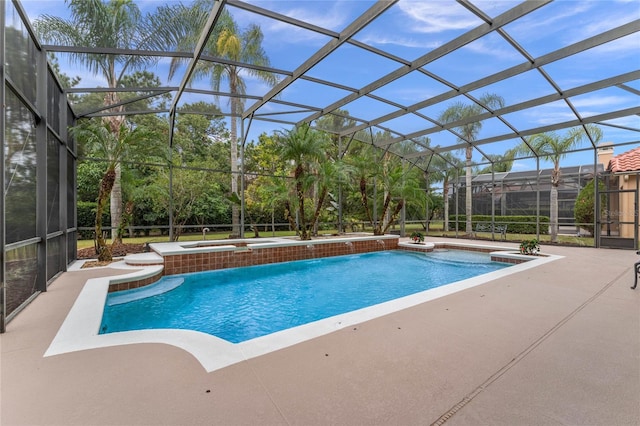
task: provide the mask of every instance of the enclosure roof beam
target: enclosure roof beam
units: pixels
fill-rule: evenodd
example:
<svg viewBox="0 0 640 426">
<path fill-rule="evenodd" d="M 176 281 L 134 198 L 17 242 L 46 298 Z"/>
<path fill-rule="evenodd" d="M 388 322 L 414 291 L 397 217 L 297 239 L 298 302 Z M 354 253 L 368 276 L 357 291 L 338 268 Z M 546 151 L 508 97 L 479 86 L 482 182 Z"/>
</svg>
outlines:
<svg viewBox="0 0 640 426">
<path fill-rule="evenodd" d="M 640 96 L 640 90 L 636 89 L 625 84 L 621 84 L 623 83 L 616 85 L 622 89 L 634 94 Z"/>
<path fill-rule="evenodd" d="M 305 75 L 301 75 L 299 79 L 315 83 L 332 87 L 351 92 L 357 92 L 357 89 L 341 84 L 336 83 Z"/>
<path fill-rule="evenodd" d="M 91 118 L 94 117 L 102 117 L 123 116 L 142 115 L 157 114 L 168 113 L 170 109 L 159 109 L 153 110 L 147 109 L 149 110 L 135 111 L 123 111 L 115 113 L 116 112 L 101 112 L 89 114 L 84 114 L 83 117 Z"/>
<path fill-rule="evenodd" d="M 253 117 L 266 117 L 278 115 L 294 114 L 307 113 L 312 111 L 307 108 L 303 109 L 300 109 L 284 111 L 272 112 L 258 114 L 258 113 L 254 114 Z"/>
<path fill-rule="evenodd" d="M 166 51 L 156 50 L 129 49 L 123 48 L 99 47 L 79 46 L 56 45 L 49 44 L 41 46 L 49 52 L 62 53 L 91 54 L 94 55 L 109 55 L 120 56 L 124 55 L 135 56 L 163 57 L 180 58 L 191 58 L 194 54 L 191 52 Z"/>
<path fill-rule="evenodd" d="M 372 125 L 378 122 L 387 121 L 417 110 L 425 108 L 453 98 L 463 93 L 468 93 L 486 86 L 543 66 L 617 39 L 624 36 L 632 34 L 637 31 L 640 24 L 640 19 L 636 21 L 626 24 L 600 34 L 565 47 L 540 57 L 531 62 L 528 61 L 475 81 L 461 87 L 417 103 L 408 107 L 407 110 L 400 110 L 371 120 Z M 362 129 L 358 126 L 344 130 L 342 135 L 351 133 Z M 556 87 L 555 88 L 561 95 L 563 92 Z"/>
<path fill-rule="evenodd" d="M 319 110 L 319 107 L 311 106 L 292 102 L 281 100 L 275 99 L 270 102 L 282 105 L 290 106 L 305 109 L 311 110 L 312 111 Z"/>
<path fill-rule="evenodd" d="M 253 120 L 257 120 L 258 121 L 276 123 L 280 124 L 293 125 L 296 123 L 292 121 L 282 120 L 275 119 L 262 116 L 258 116 L 254 114 L 253 116 Z"/>
<path fill-rule="evenodd" d="M 177 92 L 170 108 L 170 115 L 174 115 L 176 110 L 177 105 L 194 71 L 200 57 L 212 33 L 214 27 L 222 11 L 225 0 L 215 0 L 213 7 L 201 33 L 189 63 L 188 64 Z"/>
<path fill-rule="evenodd" d="M 340 34 L 334 31 L 324 28 L 284 15 L 253 5 L 234 0 L 228 0 L 226 5 L 237 7 L 245 10 L 254 13 L 283 22 L 301 28 L 308 30 L 336 39 L 340 38 Z M 357 40 L 349 39 L 346 43 L 363 49 L 391 60 L 395 61 L 404 65 L 410 65 L 410 61 L 398 57 L 390 53 L 374 47 Z"/>
<path fill-rule="evenodd" d="M 83 53 L 90 54 L 144 56 L 154 57 L 177 58 L 193 58 L 193 52 L 166 51 L 152 50 L 143 50 L 119 48 L 92 47 L 80 46 L 47 45 L 42 46 L 51 52 L 64 53 Z M 199 60 L 208 62 L 217 63 L 234 66 L 277 74 L 290 75 L 290 71 L 259 65 L 230 60 L 231 59 L 208 55 L 200 55 Z"/>
<path fill-rule="evenodd" d="M 579 120 L 577 119 L 540 127 L 520 131 L 517 137 L 522 137 L 531 136 L 540 133 L 551 132 L 556 130 L 574 127 L 586 124 L 598 123 L 599 122 L 633 115 L 640 114 L 640 106 L 615 111 L 592 116 Z M 474 141 L 473 145 L 481 145 L 513 139 L 516 135 L 510 133 Z M 434 147 L 435 152 L 444 152 L 463 149 L 467 146 L 467 142 L 446 147 Z M 594 149 L 590 146 L 589 150 Z M 408 156 L 413 158 L 413 155 Z"/>
<path fill-rule="evenodd" d="M 171 92 L 167 90 L 156 93 L 154 93 L 138 96 L 137 97 L 125 100 L 115 103 L 100 107 L 96 109 L 77 115 L 78 118 L 84 117 L 96 113 L 112 109 L 121 106 L 127 105 L 142 100 L 165 94 Z"/>
<path fill-rule="evenodd" d="M 497 17 L 492 24 L 483 24 L 447 43 L 433 50 L 414 61 L 410 65 L 402 67 L 365 86 L 356 93 L 347 96 L 335 102 L 322 110 L 322 113 L 317 113 L 305 118 L 300 122 L 310 122 L 318 118 L 322 115 L 341 107 L 411 72 L 452 52 L 457 49 L 466 45 L 505 25 L 506 25 L 552 1 L 550 0 L 532 0 L 524 2 L 502 14 Z M 347 131 L 343 134 L 350 134 L 352 131 Z"/>
<path fill-rule="evenodd" d="M 335 39 L 339 38 L 340 34 L 334 31 L 305 22 L 289 16 L 285 15 L 250 4 L 235 0 L 227 0 L 226 5 L 245 10 L 249 12 L 280 21 L 301 28 L 325 35 Z"/>
<path fill-rule="evenodd" d="M 104 87 L 82 88 L 77 87 L 64 89 L 62 90 L 66 93 L 95 93 L 112 92 L 116 93 L 125 92 L 169 92 L 178 90 L 178 87 L 168 86 L 162 87 L 126 87 L 110 88 Z"/>
<path fill-rule="evenodd" d="M 408 134 L 412 137 L 417 137 L 435 133 L 464 125 L 472 122 L 479 121 L 492 117 L 494 115 L 503 115 L 527 109 L 571 97 L 580 95 L 613 86 L 619 86 L 622 82 L 632 81 L 640 78 L 640 70 L 638 70 L 605 79 L 564 91 L 562 94 L 557 93 L 541 97 L 495 110 L 493 114 L 486 112 L 479 115 L 443 125 L 415 132 Z M 402 140 L 397 138 L 386 141 L 380 143 L 380 146 L 385 146 Z M 515 131 L 514 134 L 519 135 Z"/>
<path fill-rule="evenodd" d="M 337 38 L 330 41 L 321 48 L 301 65 L 293 71 L 293 75 L 285 78 L 274 87 L 259 101 L 250 106 L 243 114 L 243 119 L 252 114 L 259 108 L 276 96 L 310 69 L 347 41 L 354 35 L 398 1 L 398 0 L 387 1 L 379 0 L 375 4 L 343 30 Z"/>
</svg>

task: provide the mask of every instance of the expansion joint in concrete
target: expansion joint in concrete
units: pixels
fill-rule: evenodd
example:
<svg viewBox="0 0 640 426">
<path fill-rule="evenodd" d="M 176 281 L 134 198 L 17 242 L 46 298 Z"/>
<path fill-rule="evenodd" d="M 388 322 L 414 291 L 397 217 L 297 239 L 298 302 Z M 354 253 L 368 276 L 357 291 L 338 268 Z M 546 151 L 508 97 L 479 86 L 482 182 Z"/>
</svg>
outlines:
<svg viewBox="0 0 640 426">
<path fill-rule="evenodd" d="M 551 328 L 519 354 L 508 363 L 497 371 L 465 397 L 431 424 L 431 426 L 441 426 L 445 423 L 484 390 L 500 377 L 517 364 L 531 352 L 587 306 L 599 297 L 616 282 L 626 275 L 627 271 L 624 271 L 606 284 L 602 288 Z"/>
</svg>

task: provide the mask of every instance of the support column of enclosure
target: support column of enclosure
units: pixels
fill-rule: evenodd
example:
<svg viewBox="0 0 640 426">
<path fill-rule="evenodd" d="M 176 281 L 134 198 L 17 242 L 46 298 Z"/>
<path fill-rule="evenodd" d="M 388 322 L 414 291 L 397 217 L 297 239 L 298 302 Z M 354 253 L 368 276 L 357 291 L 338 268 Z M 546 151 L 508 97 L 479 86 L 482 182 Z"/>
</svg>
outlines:
<svg viewBox="0 0 640 426">
<path fill-rule="evenodd" d="M 67 264 L 75 259 L 76 216 L 75 211 L 75 150 L 68 138 L 66 126 L 73 123 L 72 113 L 57 78 L 47 64 L 47 54 L 39 43 L 24 10 L 19 2 L 2 2 L 0 9 L 0 72 L 2 83 L 0 90 L 0 102 L 3 107 L 0 117 L 0 132 L 3 136 L 3 145 L 0 151 L 0 186 L 3 190 L 0 203 L 0 332 L 4 332 L 10 320 L 40 293 L 46 291 L 48 283 L 57 275 L 66 270 Z"/>
<path fill-rule="evenodd" d="M 6 320 L 6 290 L 5 267 L 5 198 L 4 194 L 5 182 L 5 156 L 4 152 L 5 118 L 5 112 L 4 108 L 5 102 L 5 84 L 6 79 L 5 70 L 5 10 L 4 3 L 0 9 L 0 65 L 0 76 L 2 80 L 2 84 L 0 88 L 0 105 L 4 106 L 0 114 L 0 134 L 3 135 L 3 146 L 0 150 L 0 188 L 2 188 L 2 193 L 0 197 L 0 333 L 4 333 L 6 329 L 5 318 Z"/>
</svg>

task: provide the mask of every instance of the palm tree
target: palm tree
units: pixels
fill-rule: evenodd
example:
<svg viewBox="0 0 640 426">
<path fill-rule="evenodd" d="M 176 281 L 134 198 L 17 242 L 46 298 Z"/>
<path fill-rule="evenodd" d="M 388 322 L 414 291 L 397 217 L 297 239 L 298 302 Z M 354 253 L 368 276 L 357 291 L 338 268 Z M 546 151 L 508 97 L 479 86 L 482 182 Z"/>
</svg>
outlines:
<svg viewBox="0 0 640 426">
<path fill-rule="evenodd" d="M 144 49 L 154 32 L 147 29 L 146 24 L 148 17 L 143 17 L 135 3 L 131 1 L 115 0 L 67 0 L 71 14 L 69 20 L 45 14 L 34 22 L 34 27 L 40 38 L 44 41 L 62 45 L 82 47 L 91 46 L 105 48 Z M 108 88 L 117 88 L 128 70 L 145 69 L 147 65 L 156 61 L 154 58 L 136 55 L 69 53 L 71 60 L 76 63 L 88 68 L 93 74 L 104 76 Z M 120 239 L 118 229 L 122 220 L 122 195 L 120 163 L 116 163 L 114 183 L 111 192 L 111 216 L 112 238 L 116 240 Z M 103 118 L 116 139 L 125 119 L 122 114 Z M 104 99 L 104 106 L 117 104 L 120 100 L 117 92 L 107 92 Z M 123 112 L 123 106 L 118 106 L 108 110 L 113 113 Z"/>
<path fill-rule="evenodd" d="M 326 140 L 323 134 L 310 128 L 307 123 L 285 132 L 280 132 L 277 139 L 281 158 L 286 161 L 291 161 L 293 169 L 293 175 L 297 205 L 297 228 L 300 233 L 301 240 L 307 240 L 311 239 L 312 220 L 308 220 L 306 216 L 305 205 L 307 194 L 317 180 L 317 175 L 313 175 L 313 170 L 317 168 L 320 162 L 325 160 Z M 290 223 L 295 222 L 290 209 L 287 214 Z"/>
<path fill-rule="evenodd" d="M 458 140 L 467 144 L 465 151 L 465 178 L 466 195 L 465 200 L 466 228 L 465 232 L 469 235 L 473 234 L 472 225 L 472 165 L 473 143 L 476 139 L 482 127 L 482 122 L 476 121 L 454 127 L 458 135 Z M 466 104 L 461 102 L 457 102 L 451 105 L 444 111 L 440 114 L 439 121 L 445 124 L 467 119 L 474 117 L 481 114 L 489 109 L 496 109 L 504 106 L 504 99 L 498 95 L 494 94 L 484 94 L 479 100 L 479 104 Z"/>
<path fill-rule="evenodd" d="M 356 181 L 360 196 L 360 203 L 364 210 L 364 215 L 371 225 L 375 227 L 375 220 L 370 206 L 367 188 L 368 181 L 381 174 L 381 162 L 376 160 L 374 154 L 374 148 L 369 146 L 365 146 L 361 149 L 357 150 L 353 150 L 347 158 L 350 164 L 352 172 Z"/>
<path fill-rule="evenodd" d="M 602 138 L 602 131 L 597 125 L 587 124 L 586 125 L 569 129 L 565 135 L 559 135 L 554 132 L 541 133 L 532 136 L 527 139 L 527 143 L 523 143 L 517 147 L 517 152 L 530 154 L 531 152 L 538 157 L 553 162 L 553 169 L 551 173 L 550 208 L 550 228 L 551 242 L 557 242 L 558 228 L 558 190 L 561 180 L 560 161 L 565 158 L 568 152 L 582 143 L 583 139 L 590 135 L 594 143 L 599 142 Z"/>
<path fill-rule="evenodd" d="M 262 47 L 263 35 L 259 26 L 252 24 L 241 30 L 228 12 L 224 9 L 219 18 L 213 33 L 204 49 L 203 54 L 228 59 L 230 63 L 223 63 L 200 61 L 194 70 L 192 81 L 202 78 L 209 78 L 213 91 L 219 91 L 225 82 L 228 86 L 231 121 L 230 126 L 231 150 L 231 192 L 237 195 L 238 189 L 238 148 L 237 144 L 238 122 L 244 108 L 244 100 L 241 96 L 246 94 L 246 83 L 242 75 L 251 75 L 273 86 L 278 81 L 275 75 L 266 71 L 250 68 L 244 68 L 235 64 L 242 63 L 267 67 L 271 64 Z M 181 5 L 160 7 L 158 11 L 158 22 L 168 23 L 166 43 L 175 43 L 175 46 L 166 46 L 189 52 L 195 47 L 200 37 L 200 30 L 206 22 L 214 2 L 210 0 L 197 0 L 190 9 Z M 232 204 L 233 235 L 240 235 L 240 217 L 238 205 Z M 172 78 L 180 65 L 189 59 L 183 58 L 172 58 L 168 78 Z"/>
<path fill-rule="evenodd" d="M 310 224 L 311 229 L 313 229 L 314 236 L 317 236 L 317 228 L 322 211 L 327 201 L 331 197 L 329 189 L 335 184 L 344 180 L 345 174 L 345 170 L 340 160 L 335 161 L 330 159 L 325 154 L 325 158 L 317 166 L 315 171 L 317 178 L 315 184 L 318 187 L 315 202 L 316 205 L 314 214 Z"/>
<path fill-rule="evenodd" d="M 451 152 L 443 152 L 433 158 L 431 166 L 434 172 L 433 177 L 438 181 L 443 181 L 443 211 L 444 218 L 443 231 L 445 232 L 449 230 L 449 183 L 457 174 L 458 169 L 462 168 L 462 165 L 459 159 L 454 156 Z"/>
<path fill-rule="evenodd" d="M 360 195 L 360 202 L 364 210 L 364 214 L 372 227 L 374 235 L 384 235 L 395 222 L 403 208 L 405 195 L 414 197 L 419 185 L 414 175 L 406 172 L 400 158 L 388 152 L 383 153 L 382 158 L 376 158 L 375 148 L 369 146 L 348 157 L 356 180 Z M 374 180 L 374 185 L 379 185 L 382 190 L 382 209 L 378 220 L 371 208 L 368 193 L 369 180 Z M 395 205 L 393 199 L 397 200 Z"/>
<path fill-rule="evenodd" d="M 511 149 L 502 154 L 488 154 L 487 158 L 491 163 L 490 165 L 481 170 L 480 170 L 479 174 L 485 174 L 494 172 L 499 173 L 509 172 L 512 168 L 516 152 L 515 150 Z"/>
<path fill-rule="evenodd" d="M 161 146 L 153 142 L 158 140 L 157 135 L 142 126 L 132 129 L 125 123 L 121 123 L 120 127 L 117 132 L 113 132 L 112 123 L 103 121 L 87 120 L 70 129 L 70 133 L 87 149 L 100 155 L 107 160 L 107 166 L 101 180 L 98 196 L 95 222 L 96 252 L 100 261 L 111 261 L 111 252 L 102 233 L 102 217 L 107 199 L 115 183 L 116 177 L 116 167 L 124 159 L 133 160 L 151 155 L 159 156 L 162 151 Z"/>
</svg>

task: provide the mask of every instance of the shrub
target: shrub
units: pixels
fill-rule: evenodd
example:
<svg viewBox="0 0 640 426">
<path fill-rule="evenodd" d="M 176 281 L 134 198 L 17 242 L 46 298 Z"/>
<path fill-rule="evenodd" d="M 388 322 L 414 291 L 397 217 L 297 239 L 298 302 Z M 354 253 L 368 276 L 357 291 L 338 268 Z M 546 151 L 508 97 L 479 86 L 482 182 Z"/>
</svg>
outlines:
<svg viewBox="0 0 640 426">
<path fill-rule="evenodd" d="M 575 222 L 582 228 L 588 231 L 592 237 L 594 233 L 594 219 L 595 186 L 595 178 L 585 185 L 579 193 L 575 201 L 574 214 Z M 606 198 L 604 192 L 606 189 L 604 184 L 600 181 L 598 186 L 600 195 L 600 216 L 603 217 L 606 207 Z"/>
<path fill-rule="evenodd" d="M 415 243 L 420 243 L 424 241 L 424 236 L 422 233 L 418 231 L 414 231 L 410 236 L 411 240 Z"/>
<path fill-rule="evenodd" d="M 495 224 L 507 224 L 507 233 L 526 234 L 536 234 L 536 224 L 537 216 L 501 216 L 495 215 L 494 220 Z M 466 215 L 454 215 L 449 217 L 449 226 L 450 230 L 455 230 L 455 221 L 457 216 L 458 222 L 458 231 L 465 231 L 465 227 Z M 546 234 L 549 232 L 549 218 L 545 216 L 539 216 L 540 226 L 540 234 Z M 472 215 L 472 224 L 474 231 L 477 222 L 491 222 L 491 215 Z"/>
<path fill-rule="evenodd" d="M 540 250 L 538 241 L 536 239 L 533 239 L 529 240 L 523 240 L 520 245 L 520 253 L 526 255 L 536 255 L 539 251 Z"/>
</svg>

